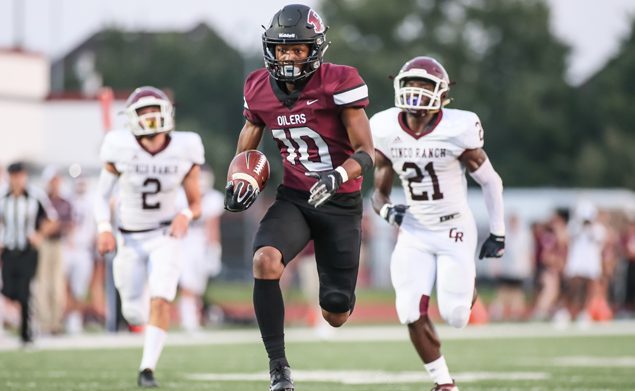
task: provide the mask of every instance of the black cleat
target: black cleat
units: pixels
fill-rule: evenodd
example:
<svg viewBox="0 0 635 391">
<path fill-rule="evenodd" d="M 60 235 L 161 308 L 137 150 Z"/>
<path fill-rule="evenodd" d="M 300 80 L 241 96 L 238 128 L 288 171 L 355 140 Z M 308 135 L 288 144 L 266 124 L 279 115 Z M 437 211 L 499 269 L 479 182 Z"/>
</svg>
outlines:
<svg viewBox="0 0 635 391">
<path fill-rule="evenodd" d="M 293 381 L 291 377 L 291 371 L 290 367 L 286 366 L 278 366 L 270 371 L 271 383 L 269 391 L 293 391 L 295 390 Z"/>
<path fill-rule="evenodd" d="M 142 388 L 155 388 L 159 387 L 159 386 L 154 377 L 153 371 L 147 368 L 140 372 L 139 371 L 138 380 L 138 386 Z"/>
</svg>

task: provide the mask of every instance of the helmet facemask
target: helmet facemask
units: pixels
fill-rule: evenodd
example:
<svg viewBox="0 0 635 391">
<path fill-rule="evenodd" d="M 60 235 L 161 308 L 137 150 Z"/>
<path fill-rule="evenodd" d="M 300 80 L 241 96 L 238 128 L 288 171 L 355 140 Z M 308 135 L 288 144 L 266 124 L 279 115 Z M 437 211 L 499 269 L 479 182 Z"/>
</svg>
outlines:
<svg viewBox="0 0 635 391">
<path fill-rule="evenodd" d="M 395 106 L 401 109 L 412 113 L 431 112 L 436 112 L 450 102 L 446 97 L 449 90 L 448 82 L 429 73 L 424 69 L 411 69 L 402 72 L 394 79 L 395 101 Z M 412 79 L 419 79 L 431 82 L 435 87 L 431 90 L 426 88 L 411 86 L 406 86 L 407 82 Z M 428 102 L 424 105 L 425 98 L 428 98 Z"/>
<path fill-rule="evenodd" d="M 314 40 L 302 41 L 283 39 L 270 39 L 263 35 L 263 46 L 265 66 L 271 75 L 277 80 L 284 82 L 294 82 L 305 78 L 317 71 L 322 63 L 322 58 L 330 43 L 324 41 L 326 40 L 323 34 Z M 306 44 L 309 48 L 309 54 L 307 58 L 301 61 L 287 61 L 277 60 L 275 50 L 276 46 L 286 44 Z"/>
<path fill-rule="evenodd" d="M 129 105 L 125 110 L 129 120 L 128 125 L 132 133 L 137 137 L 146 136 L 151 136 L 160 133 L 168 132 L 174 129 L 174 111 L 171 102 L 152 96 L 146 96 Z M 149 112 L 142 114 L 137 113 L 140 109 L 152 106 L 158 107 L 160 111 Z"/>
</svg>

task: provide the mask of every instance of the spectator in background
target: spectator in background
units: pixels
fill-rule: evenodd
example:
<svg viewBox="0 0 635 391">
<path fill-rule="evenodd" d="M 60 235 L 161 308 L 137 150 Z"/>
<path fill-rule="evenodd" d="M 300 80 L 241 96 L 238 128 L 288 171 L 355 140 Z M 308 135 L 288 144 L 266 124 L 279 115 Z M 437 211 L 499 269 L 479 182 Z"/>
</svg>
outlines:
<svg viewBox="0 0 635 391">
<path fill-rule="evenodd" d="M 209 166 L 202 166 L 200 178 L 200 183 L 202 198 L 202 207 L 201 218 L 192 222 L 183 243 L 183 270 L 179 282 L 180 288 L 179 309 L 182 328 L 189 332 L 199 331 L 201 324 L 201 316 L 203 305 L 203 297 L 210 277 L 218 276 L 222 268 L 221 255 L 220 218 L 224 211 L 224 195 L 213 188 L 214 176 Z M 182 205 L 186 208 L 187 202 L 184 192 L 180 192 Z"/>
<path fill-rule="evenodd" d="M 550 316 L 560 296 L 561 287 L 562 274 L 566 261 L 568 246 L 568 236 L 567 229 L 568 211 L 559 209 L 552 216 L 542 232 L 539 235 L 537 244 L 540 249 L 539 253 L 541 258 L 538 259 L 539 275 L 539 292 L 537 296 L 533 313 L 534 320 L 547 320 Z"/>
<path fill-rule="evenodd" d="M 1 164 L 0 166 L 0 194 L 4 194 L 7 190 L 6 190 L 8 186 L 7 181 L 6 174 L 3 166 Z"/>
<path fill-rule="evenodd" d="M 90 285 L 94 267 L 95 257 L 96 225 L 92 214 L 93 204 L 87 193 L 87 187 L 86 178 L 75 178 L 73 193 L 71 200 L 73 206 L 72 213 L 72 225 L 64 241 L 63 250 L 67 288 L 67 300 L 66 331 L 71 334 L 76 334 L 82 332 L 84 315 L 88 308 L 87 299 L 88 289 Z"/>
<path fill-rule="evenodd" d="M 527 313 L 525 289 L 533 273 L 532 244 L 531 232 L 516 214 L 511 214 L 506 225 L 507 229 L 506 248 L 501 262 L 496 264 L 498 271 L 498 287 L 496 295 L 490 306 L 489 313 L 492 320 L 511 320 L 516 321 L 523 320 Z"/>
<path fill-rule="evenodd" d="M 597 321 L 605 321 L 613 319 L 613 311 L 610 302 L 614 301 L 613 293 L 614 283 L 614 279 L 622 250 L 620 240 L 620 234 L 610 213 L 605 210 L 598 210 L 596 222 L 606 229 L 606 237 L 601 252 L 601 276 L 592 281 L 588 294 L 587 305 L 587 309 L 592 320 Z"/>
<path fill-rule="evenodd" d="M 72 210 L 70 202 L 61 195 L 62 178 L 56 167 L 47 166 L 41 176 L 51 203 L 56 211 L 58 218 L 58 224 L 55 229 L 48 233 L 42 243 L 39 256 L 39 261 L 34 292 L 37 317 L 40 331 L 45 334 L 59 334 L 63 332 L 63 318 L 66 301 L 66 283 L 64 273 L 64 265 L 62 249 L 62 241 L 68 234 L 72 226 Z"/>
<path fill-rule="evenodd" d="M 627 261 L 626 280 L 626 287 L 624 307 L 627 312 L 631 315 L 635 315 L 635 218 L 629 222 L 629 223 L 624 236 L 624 245 L 625 257 Z"/>
<path fill-rule="evenodd" d="M 582 325 L 590 320 L 589 313 L 585 310 L 592 282 L 598 280 L 602 275 L 602 251 L 607 241 L 607 229 L 597 221 L 597 208 L 589 202 L 581 202 L 577 206 L 569 226 L 570 243 L 566 265 L 564 270 L 565 284 L 564 301 L 566 308 L 560 309 L 554 316 L 554 322 L 559 326 L 564 326 L 572 319 L 577 319 Z"/>
<path fill-rule="evenodd" d="M 17 301 L 21 308 L 21 318 L 20 335 L 23 345 L 29 344 L 34 340 L 30 321 L 30 310 L 31 282 L 36 272 L 38 260 L 38 250 L 45 236 L 55 229 L 57 216 L 46 195 L 27 185 L 28 177 L 25 165 L 20 162 L 11 164 L 8 168 L 9 174 L 9 182 L 8 191 L 2 193 L 0 200 L 0 251 L 2 262 L 2 294 L 10 300 Z"/>
</svg>

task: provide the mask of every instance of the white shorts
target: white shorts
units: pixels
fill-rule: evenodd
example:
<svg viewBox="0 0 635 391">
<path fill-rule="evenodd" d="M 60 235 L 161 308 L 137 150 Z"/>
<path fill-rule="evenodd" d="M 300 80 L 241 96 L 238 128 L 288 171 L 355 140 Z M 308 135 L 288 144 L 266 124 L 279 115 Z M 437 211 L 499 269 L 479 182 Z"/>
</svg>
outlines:
<svg viewBox="0 0 635 391">
<path fill-rule="evenodd" d="M 178 282 L 182 267 L 181 246 L 181 241 L 166 234 L 167 230 L 163 229 L 140 233 L 118 233 L 117 238 L 117 253 L 113 261 L 113 273 L 115 285 L 119 292 L 123 306 L 127 302 L 134 302 L 142 299 L 147 285 L 149 296 L 153 298 L 161 298 L 171 301 L 175 298 Z"/>
<path fill-rule="evenodd" d="M 86 298 L 92 277 L 94 266 L 94 255 L 92 248 L 88 248 L 75 246 L 64 246 L 63 250 L 65 266 L 65 274 L 68 281 L 74 298 L 82 300 Z"/>
<path fill-rule="evenodd" d="M 184 265 L 179 284 L 184 288 L 189 290 L 198 295 L 202 295 L 206 288 L 209 277 L 213 277 L 219 274 L 221 269 L 221 247 L 218 245 L 206 245 L 203 243 L 196 243 L 197 245 L 186 239 L 184 246 Z"/>
<path fill-rule="evenodd" d="M 406 220 L 400 229 L 398 239 L 391 260 L 391 279 L 396 295 L 396 307 L 399 319 L 402 324 L 408 324 L 416 321 L 421 317 L 420 304 L 423 295 L 430 296 L 436 280 L 437 288 L 437 299 L 440 312 L 445 321 L 456 327 L 463 327 L 467 320 L 473 297 L 475 278 L 475 253 L 477 242 L 477 232 L 475 224 L 471 216 L 466 216 L 453 226 L 439 230 L 430 230 L 410 223 Z"/>
</svg>

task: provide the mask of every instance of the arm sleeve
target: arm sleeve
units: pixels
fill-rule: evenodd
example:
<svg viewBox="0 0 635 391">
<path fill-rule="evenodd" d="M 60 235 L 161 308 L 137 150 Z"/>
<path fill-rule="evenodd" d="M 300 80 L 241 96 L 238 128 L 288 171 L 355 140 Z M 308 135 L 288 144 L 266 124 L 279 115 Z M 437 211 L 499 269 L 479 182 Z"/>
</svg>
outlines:
<svg viewBox="0 0 635 391">
<path fill-rule="evenodd" d="M 118 176 L 102 168 L 99 179 L 96 199 L 94 203 L 94 216 L 97 223 L 110 223 L 111 221 L 110 199 L 115 185 L 118 179 Z"/>
<path fill-rule="evenodd" d="M 500 177 L 493 167 L 488 158 L 478 169 L 470 174 L 475 181 L 481 186 L 489 216 L 490 233 L 501 236 L 505 235 L 504 213 L 503 192 L 503 184 Z"/>
</svg>

